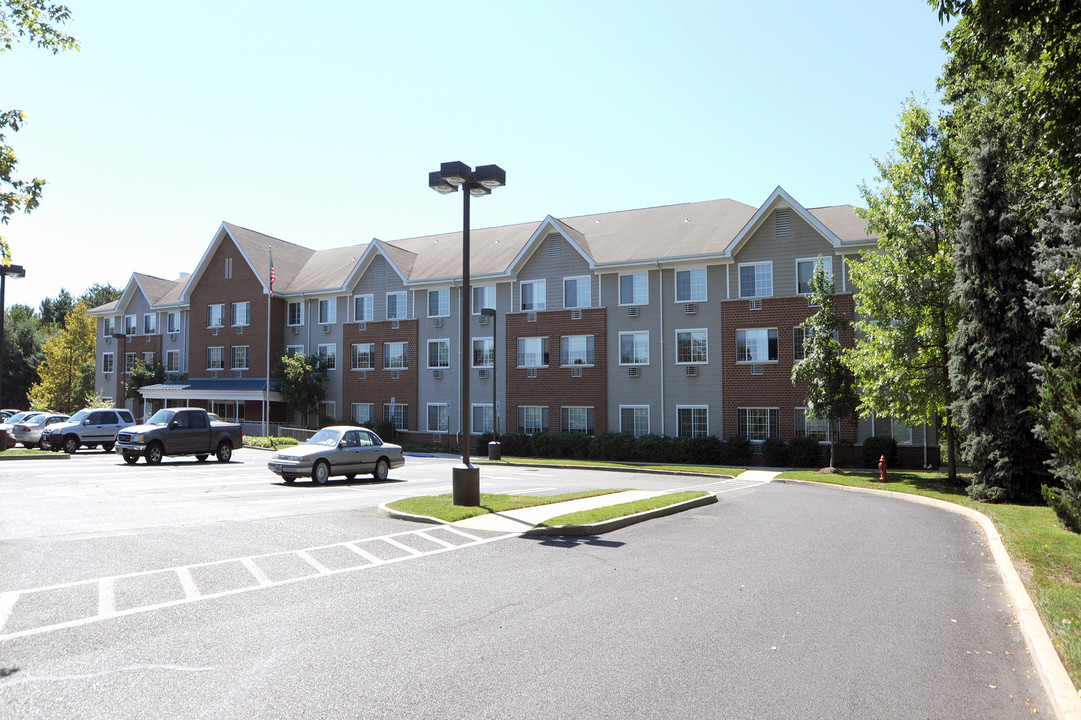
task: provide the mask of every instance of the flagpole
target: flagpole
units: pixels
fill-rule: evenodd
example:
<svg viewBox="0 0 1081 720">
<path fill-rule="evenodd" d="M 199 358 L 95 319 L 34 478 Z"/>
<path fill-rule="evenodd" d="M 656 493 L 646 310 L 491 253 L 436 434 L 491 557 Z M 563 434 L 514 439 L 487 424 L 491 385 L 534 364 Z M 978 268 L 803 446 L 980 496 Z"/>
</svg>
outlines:
<svg viewBox="0 0 1081 720">
<path fill-rule="evenodd" d="M 268 245 L 269 267 L 270 271 L 268 288 L 267 315 L 266 352 L 266 373 L 264 393 L 263 414 L 263 437 L 269 436 L 269 421 L 268 417 L 269 407 L 270 365 L 270 332 L 271 302 L 273 291 L 274 272 L 273 267 L 272 251 Z"/>
</svg>

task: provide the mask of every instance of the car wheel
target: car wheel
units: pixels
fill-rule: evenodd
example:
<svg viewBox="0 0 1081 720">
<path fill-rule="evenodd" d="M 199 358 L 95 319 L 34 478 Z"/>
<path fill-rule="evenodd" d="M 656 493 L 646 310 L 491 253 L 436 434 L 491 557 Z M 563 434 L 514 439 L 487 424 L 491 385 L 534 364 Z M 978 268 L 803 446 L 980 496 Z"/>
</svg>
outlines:
<svg viewBox="0 0 1081 720">
<path fill-rule="evenodd" d="M 124 453 L 123 458 L 126 463 L 131 465 L 135 464 L 138 460 L 138 456 L 134 454 L 128 453 Z"/>
<path fill-rule="evenodd" d="M 106 444 L 102 444 L 102 447 L 103 451 L 107 453 L 112 452 L 114 445 L 113 443 L 104 443 Z"/>
<path fill-rule="evenodd" d="M 376 465 L 372 475 L 376 481 L 385 481 L 389 475 L 389 465 L 386 459 L 380 458 Z"/>
<path fill-rule="evenodd" d="M 233 449 L 231 443 L 227 440 L 223 440 L 218 445 L 216 453 L 216 457 L 219 462 L 226 463 L 230 461 Z"/>
<path fill-rule="evenodd" d="M 68 454 L 76 454 L 80 444 L 79 439 L 75 436 L 67 436 L 63 442 L 63 450 Z"/>
<path fill-rule="evenodd" d="M 47 450 L 48 446 L 46 442 L 42 438 L 38 443 L 36 447 L 41 450 Z"/>
<path fill-rule="evenodd" d="M 208 459 L 209 455 L 207 454 L 200 454 L 195 456 L 198 462 L 204 462 Z"/>
<path fill-rule="evenodd" d="M 312 478 L 314 484 L 325 485 L 329 479 L 330 473 L 330 465 L 324 460 L 318 460 L 313 467 Z"/>
<path fill-rule="evenodd" d="M 145 457 L 147 464 L 155 465 L 161 462 L 163 455 L 163 448 L 161 444 L 157 442 L 153 442 L 146 448 Z"/>
</svg>

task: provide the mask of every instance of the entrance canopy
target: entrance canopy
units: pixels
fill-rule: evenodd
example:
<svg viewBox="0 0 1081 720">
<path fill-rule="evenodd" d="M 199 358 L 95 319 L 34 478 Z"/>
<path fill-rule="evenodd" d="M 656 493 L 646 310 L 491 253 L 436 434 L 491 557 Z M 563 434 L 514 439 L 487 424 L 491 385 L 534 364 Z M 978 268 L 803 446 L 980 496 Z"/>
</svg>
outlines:
<svg viewBox="0 0 1081 720">
<path fill-rule="evenodd" d="M 140 390 L 141 394 L 145 400 L 185 401 L 196 400 L 221 401 L 258 401 L 283 402 L 280 392 L 272 390 L 266 395 L 267 383 L 266 378 L 193 378 L 187 380 L 143 386 Z"/>
</svg>

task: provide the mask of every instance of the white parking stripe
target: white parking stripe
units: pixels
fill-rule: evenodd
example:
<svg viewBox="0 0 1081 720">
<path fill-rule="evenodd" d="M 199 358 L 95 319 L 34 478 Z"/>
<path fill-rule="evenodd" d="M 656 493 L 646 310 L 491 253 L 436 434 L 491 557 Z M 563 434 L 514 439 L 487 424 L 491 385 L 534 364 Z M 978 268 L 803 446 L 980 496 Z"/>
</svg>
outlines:
<svg viewBox="0 0 1081 720">
<path fill-rule="evenodd" d="M 0 631 L 1 633 L 12 613 L 14 607 L 20 596 L 20 592 L 6 592 L 0 594 Z"/>
<path fill-rule="evenodd" d="M 180 567 L 175 569 L 182 587 L 185 593 L 185 599 L 189 600 L 194 600 L 199 598 L 201 594 L 194 580 L 188 567 Z"/>
<path fill-rule="evenodd" d="M 241 562 L 255 578 L 261 586 L 268 586 L 272 584 L 272 580 L 265 573 L 261 568 L 257 566 L 251 558 L 243 558 Z"/>
<path fill-rule="evenodd" d="M 392 538 L 385 537 L 381 539 L 387 543 L 411 554 L 412 555 L 418 555 L 422 554 L 422 551 L 397 541 Z"/>
<path fill-rule="evenodd" d="M 114 582 L 111 578 L 107 578 L 98 581 L 98 612 L 99 616 L 113 616 L 116 612 L 115 589 Z"/>
<path fill-rule="evenodd" d="M 313 567 L 321 575 L 329 575 L 332 571 L 320 563 L 305 551 L 297 551 L 295 554 L 297 555 Z"/>
<path fill-rule="evenodd" d="M 357 545 L 351 542 L 343 543 L 343 546 L 364 558 L 374 565 L 378 565 L 383 563 L 383 560 L 357 546 Z"/>
</svg>

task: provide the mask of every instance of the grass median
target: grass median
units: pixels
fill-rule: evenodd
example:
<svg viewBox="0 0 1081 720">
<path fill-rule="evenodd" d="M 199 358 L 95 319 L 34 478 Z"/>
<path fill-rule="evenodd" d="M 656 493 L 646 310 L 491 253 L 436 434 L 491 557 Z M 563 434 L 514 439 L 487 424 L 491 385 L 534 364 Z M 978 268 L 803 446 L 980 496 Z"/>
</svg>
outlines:
<svg viewBox="0 0 1081 720">
<path fill-rule="evenodd" d="M 590 525 L 637 514 L 674 505 L 706 496 L 710 493 L 703 491 L 683 491 L 685 492 L 669 493 L 641 500 L 587 510 L 554 517 L 541 523 L 544 527 L 555 527 L 577 525 Z"/>
<path fill-rule="evenodd" d="M 402 512 L 435 518 L 447 522 L 454 522 L 490 513 L 496 513 L 622 492 L 627 489 L 620 488 L 586 491 L 558 495 L 538 496 L 530 496 L 491 494 L 480 494 L 480 506 L 454 506 L 452 495 L 424 496 L 408 498 L 388 503 L 387 507 Z"/>
<path fill-rule="evenodd" d="M 1081 536 L 1066 530 L 1047 506 L 979 503 L 969 499 L 965 491 L 968 478 L 960 483 L 950 483 L 943 472 L 889 471 L 890 481 L 879 481 L 877 471 L 846 471 L 840 474 L 821 475 L 814 471 L 788 470 L 779 475 L 783 478 L 915 494 L 947 501 L 975 509 L 990 518 L 995 525 L 1030 595 L 1033 599 L 1075 685 L 1081 685 Z"/>
</svg>

